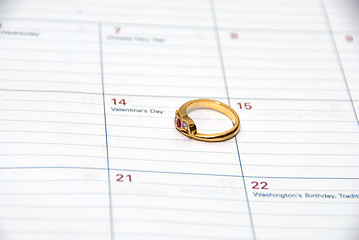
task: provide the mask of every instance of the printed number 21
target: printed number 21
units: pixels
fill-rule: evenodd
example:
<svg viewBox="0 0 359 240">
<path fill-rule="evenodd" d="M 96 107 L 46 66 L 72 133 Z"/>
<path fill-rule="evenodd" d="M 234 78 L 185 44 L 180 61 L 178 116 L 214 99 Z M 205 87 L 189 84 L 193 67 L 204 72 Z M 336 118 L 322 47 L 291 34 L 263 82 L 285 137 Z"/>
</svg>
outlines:
<svg viewBox="0 0 359 240">
<path fill-rule="evenodd" d="M 116 178 L 117 176 L 116 181 L 119 182 L 126 182 L 124 181 L 128 182 L 132 182 L 132 178 L 131 175 L 127 175 L 125 176 L 122 174 L 116 174 Z M 126 177 L 125 179 L 123 178 Z M 126 179 L 127 177 L 127 181 Z"/>
</svg>

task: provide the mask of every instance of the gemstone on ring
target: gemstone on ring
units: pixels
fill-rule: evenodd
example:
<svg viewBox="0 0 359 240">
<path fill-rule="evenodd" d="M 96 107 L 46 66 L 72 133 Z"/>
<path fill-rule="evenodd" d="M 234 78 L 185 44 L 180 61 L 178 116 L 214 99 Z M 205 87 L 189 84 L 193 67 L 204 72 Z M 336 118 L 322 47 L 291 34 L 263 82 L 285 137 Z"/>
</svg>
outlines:
<svg viewBox="0 0 359 240">
<path fill-rule="evenodd" d="M 179 119 L 177 119 L 177 123 L 176 123 L 178 128 L 182 127 L 181 126 L 181 120 Z"/>
</svg>

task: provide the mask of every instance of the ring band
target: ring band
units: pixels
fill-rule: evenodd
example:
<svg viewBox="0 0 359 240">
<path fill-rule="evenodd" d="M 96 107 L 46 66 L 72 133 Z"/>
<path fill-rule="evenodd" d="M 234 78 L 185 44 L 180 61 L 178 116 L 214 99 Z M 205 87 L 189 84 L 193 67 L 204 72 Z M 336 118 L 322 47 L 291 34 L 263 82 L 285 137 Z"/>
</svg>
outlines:
<svg viewBox="0 0 359 240">
<path fill-rule="evenodd" d="M 221 102 L 215 100 L 207 99 L 196 99 L 187 102 L 180 107 L 179 110 L 176 110 L 175 117 L 175 126 L 178 131 L 184 135 L 190 138 L 197 140 L 209 142 L 218 142 L 227 140 L 237 135 L 240 129 L 240 120 L 236 112 L 232 108 L 225 104 Z M 188 116 L 188 113 L 196 109 L 201 109 L 199 108 L 211 109 L 220 112 L 225 115 L 231 120 L 233 124 L 232 128 L 224 132 L 213 134 L 205 134 L 197 133 L 197 129 L 195 124 L 193 120 Z"/>
</svg>

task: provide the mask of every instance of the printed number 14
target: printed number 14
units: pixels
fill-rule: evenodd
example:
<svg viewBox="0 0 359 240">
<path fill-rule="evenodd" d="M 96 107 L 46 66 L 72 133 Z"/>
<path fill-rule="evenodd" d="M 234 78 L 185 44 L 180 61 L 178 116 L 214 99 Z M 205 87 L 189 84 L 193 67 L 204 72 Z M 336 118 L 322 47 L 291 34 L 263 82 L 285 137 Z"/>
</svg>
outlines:
<svg viewBox="0 0 359 240">
<path fill-rule="evenodd" d="M 119 104 L 127 105 L 126 104 L 126 103 L 125 99 L 121 99 L 121 100 L 117 102 L 118 101 L 114 98 L 115 99 L 110 99 L 112 100 L 114 105 Z"/>
</svg>

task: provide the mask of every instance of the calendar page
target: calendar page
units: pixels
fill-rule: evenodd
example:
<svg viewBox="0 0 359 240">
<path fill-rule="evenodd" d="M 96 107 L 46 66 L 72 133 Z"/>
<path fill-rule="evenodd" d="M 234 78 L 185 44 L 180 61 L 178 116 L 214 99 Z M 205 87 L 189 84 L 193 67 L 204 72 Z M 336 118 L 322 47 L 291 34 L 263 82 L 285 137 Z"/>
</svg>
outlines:
<svg viewBox="0 0 359 240">
<path fill-rule="evenodd" d="M 237 1 L 231 0 L 163 1 L 55 0 L 51 1 L 3 0 L 0 4 L 0 239 L 9 240 L 199 240 L 357 240 L 359 236 L 359 2 L 354 0 L 271 0 Z M 236 137 L 224 142 L 214 143 L 196 141 L 181 135 L 174 127 L 175 112 L 184 102 L 200 98 L 214 99 L 230 105 L 239 115 L 242 129 Z M 231 121 L 221 114 L 208 109 L 190 112 L 201 133 L 222 132 L 232 127 Z"/>
</svg>

